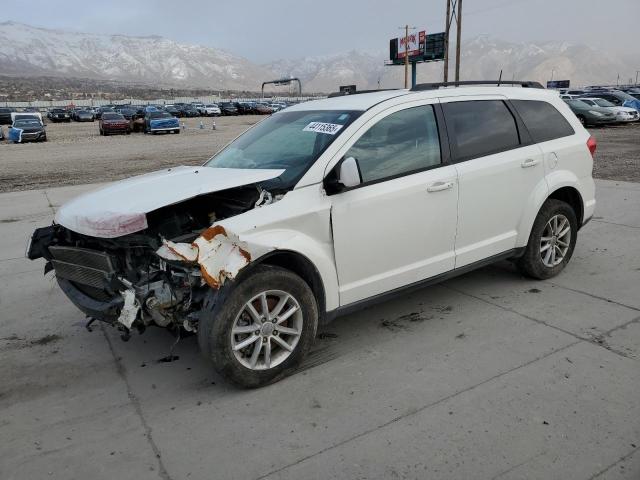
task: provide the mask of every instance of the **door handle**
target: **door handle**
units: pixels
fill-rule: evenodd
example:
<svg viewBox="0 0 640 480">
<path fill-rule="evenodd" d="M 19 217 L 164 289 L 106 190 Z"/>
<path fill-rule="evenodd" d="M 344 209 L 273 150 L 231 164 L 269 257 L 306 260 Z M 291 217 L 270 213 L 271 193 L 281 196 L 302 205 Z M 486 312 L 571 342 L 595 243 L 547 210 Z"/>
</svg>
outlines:
<svg viewBox="0 0 640 480">
<path fill-rule="evenodd" d="M 524 160 L 521 164 L 522 169 L 523 168 L 527 168 L 532 167 L 540 163 L 540 160 L 538 159 L 530 159 L 532 158 Z"/>
<path fill-rule="evenodd" d="M 435 192 L 447 190 L 452 188 L 454 184 L 454 182 L 450 181 L 447 182 L 439 181 L 429 185 L 426 190 L 431 193 L 431 192 Z"/>
</svg>

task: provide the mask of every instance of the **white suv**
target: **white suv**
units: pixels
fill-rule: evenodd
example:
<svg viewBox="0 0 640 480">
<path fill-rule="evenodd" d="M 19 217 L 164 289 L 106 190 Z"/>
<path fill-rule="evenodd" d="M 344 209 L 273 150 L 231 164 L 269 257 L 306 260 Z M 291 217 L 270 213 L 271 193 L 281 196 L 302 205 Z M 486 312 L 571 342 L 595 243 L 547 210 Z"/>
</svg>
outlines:
<svg viewBox="0 0 640 480">
<path fill-rule="evenodd" d="M 75 199 L 58 210 L 54 225 L 34 231 L 28 258 L 44 257 L 63 291 L 85 314 L 118 327 L 124 334 L 153 325 L 197 333 L 202 351 L 216 370 L 237 384 L 254 387 L 276 380 L 299 365 L 315 337 L 317 324 L 415 287 L 446 279 L 501 259 L 513 259 L 527 276 L 543 279 L 559 274 L 572 256 L 579 230 L 593 215 L 595 204 L 592 168 L 595 142 L 557 93 L 535 88 L 493 87 L 437 88 L 428 84 L 411 90 L 380 91 L 325 99 L 293 106 L 260 122 L 199 167 L 176 167 L 118 182 Z"/>
</svg>

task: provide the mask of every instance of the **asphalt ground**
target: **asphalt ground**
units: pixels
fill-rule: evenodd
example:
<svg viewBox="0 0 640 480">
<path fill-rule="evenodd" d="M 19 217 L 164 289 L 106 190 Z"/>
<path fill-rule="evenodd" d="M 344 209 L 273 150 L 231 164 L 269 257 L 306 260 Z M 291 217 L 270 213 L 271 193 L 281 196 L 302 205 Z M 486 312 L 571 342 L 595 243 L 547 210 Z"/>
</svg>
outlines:
<svg viewBox="0 0 640 480">
<path fill-rule="evenodd" d="M 640 184 L 598 180 L 596 217 L 580 232 L 574 258 L 559 277 L 540 282 L 522 278 L 509 263 L 500 263 L 337 320 L 320 332 L 310 356 L 298 372 L 276 384 L 257 390 L 237 390 L 218 377 L 200 356 L 194 337 L 182 340 L 175 348 L 176 361 L 162 362 L 174 340 L 162 329 L 152 329 L 124 344 L 113 329 L 97 325 L 90 333 L 84 327 L 86 319 L 64 296 L 50 275 L 43 277 L 43 263 L 23 258 L 27 238 L 36 227 L 48 224 L 59 204 L 92 186 L 39 189 L 0 194 L 0 478 L 4 480 L 45 479 L 375 479 L 640 479 Z M 0 146 L 2 152 L 19 146 Z"/>
</svg>

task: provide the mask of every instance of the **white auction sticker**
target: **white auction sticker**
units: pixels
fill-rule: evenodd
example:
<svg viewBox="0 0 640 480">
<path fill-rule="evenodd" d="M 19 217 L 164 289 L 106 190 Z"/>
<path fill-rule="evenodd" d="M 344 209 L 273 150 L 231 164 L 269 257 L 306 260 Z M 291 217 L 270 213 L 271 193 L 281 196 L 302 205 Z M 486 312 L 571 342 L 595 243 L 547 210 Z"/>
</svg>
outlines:
<svg viewBox="0 0 640 480">
<path fill-rule="evenodd" d="M 302 131 L 307 131 L 332 135 L 335 135 L 344 125 L 330 123 L 316 122 L 310 122 Z"/>
</svg>

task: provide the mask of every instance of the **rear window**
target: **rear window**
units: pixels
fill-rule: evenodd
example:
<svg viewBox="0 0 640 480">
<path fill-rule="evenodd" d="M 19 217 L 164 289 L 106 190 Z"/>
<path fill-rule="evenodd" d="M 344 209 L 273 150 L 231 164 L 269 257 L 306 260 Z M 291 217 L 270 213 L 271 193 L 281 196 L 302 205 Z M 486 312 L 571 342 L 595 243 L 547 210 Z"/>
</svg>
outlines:
<svg viewBox="0 0 640 480">
<path fill-rule="evenodd" d="M 481 100 L 479 101 L 471 101 L 444 103 L 443 107 L 446 118 L 447 127 L 451 132 L 457 161 L 462 161 L 484 156 L 520 147 L 520 138 L 515 119 L 503 101 L 499 100 Z"/>
<path fill-rule="evenodd" d="M 561 113 L 552 105 L 543 101 L 521 100 L 512 100 L 511 102 L 522 119 L 530 134 L 534 142 L 538 143 L 568 136 L 573 135 L 575 131 Z"/>
</svg>

